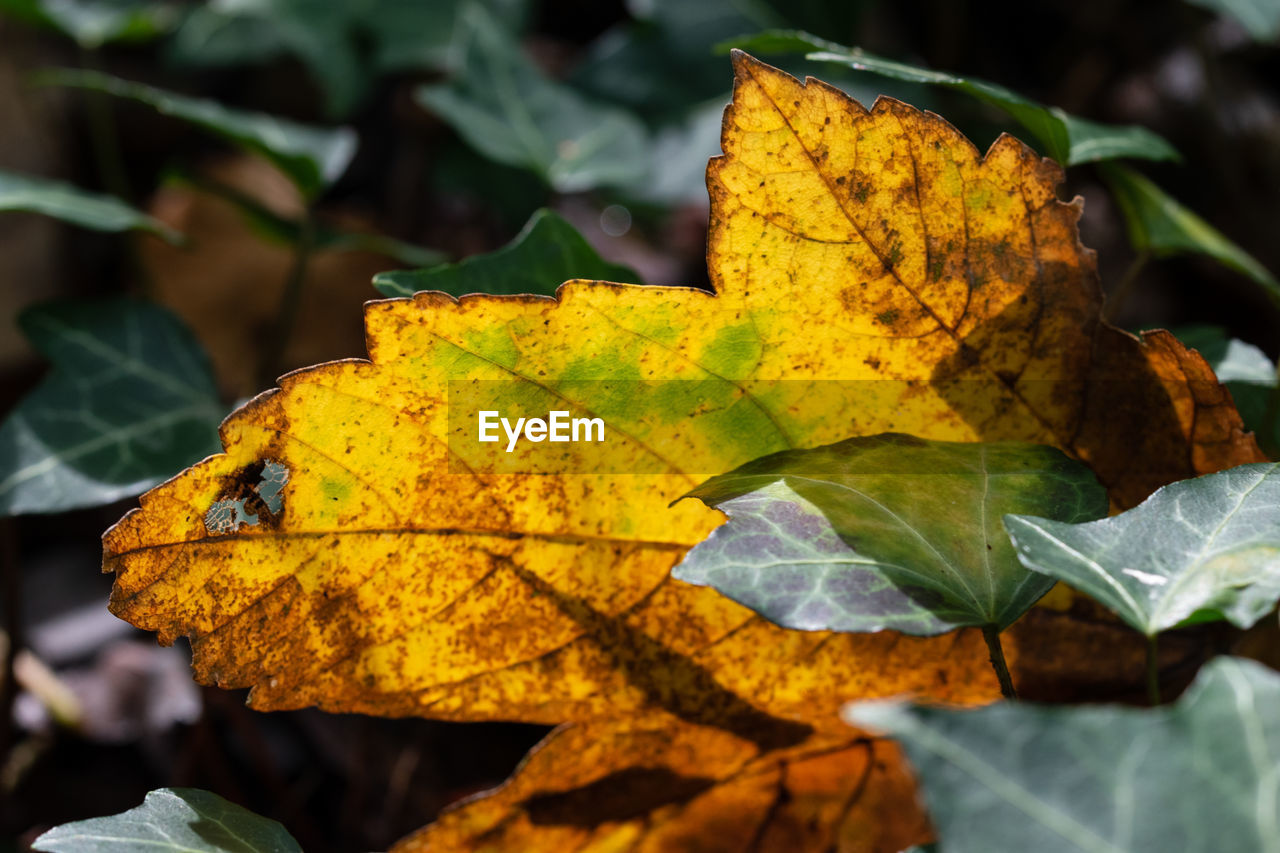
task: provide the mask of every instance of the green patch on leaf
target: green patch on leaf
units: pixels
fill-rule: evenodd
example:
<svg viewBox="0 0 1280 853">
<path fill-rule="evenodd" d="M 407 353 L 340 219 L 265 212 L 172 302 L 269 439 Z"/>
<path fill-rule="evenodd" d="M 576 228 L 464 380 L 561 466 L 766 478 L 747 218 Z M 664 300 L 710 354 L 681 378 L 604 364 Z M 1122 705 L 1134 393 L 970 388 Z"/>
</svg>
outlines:
<svg viewBox="0 0 1280 853">
<path fill-rule="evenodd" d="M 186 788 L 162 788 L 148 793 L 141 805 L 120 814 L 68 823 L 47 831 L 33 842 L 32 849 L 49 853 L 127 853 L 140 850 L 170 851 L 180 853 L 301 853 L 300 847 L 279 822 L 258 815 L 208 791 Z"/>
<path fill-rule="evenodd" d="M 457 264 L 448 264 L 426 269 L 395 271 L 377 274 L 372 283 L 382 295 L 390 297 L 409 296 L 418 291 L 435 290 L 458 296 L 469 293 L 550 295 L 565 281 L 577 278 L 636 283 L 641 279 L 629 268 L 604 261 L 577 231 L 559 215 L 542 208 L 532 216 L 518 235 L 510 243 L 494 252 L 469 258 Z"/>
<path fill-rule="evenodd" d="M 56 512 L 108 503 L 139 493 L 218 448 L 217 426 L 224 414 L 204 352 L 183 325 L 168 312 L 152 304 L 124 299 L 103 303 L 81 302 L 38 307 L 23 314 L 19 322 L 33 345 L 54 365 L 48 376 L 17 405 L 0 426 L 0 515 Z"/>
<path fill-rule="evenodd" d="M 1164 486 L 1135 508 L 1114 517 L 1079 525 L 1013 514 L 1004 520 L 1022 563 L 1030 569 L 1065 582 L 1105 604 L 1135 629 L 1151 636 L 1191 619 L 1223 618 L 1246 629 L 1273 609 L 1280 593 L 1280 465 L 1267 463 L 1246 465 Z"/>
<path fill-rule="evenodd" d="M 1176 705 L 1159 708 L 1040 706 L 1010 701 L 966 711 L 887 702 L 866 702 L 846 706 L 842 716 L 851 724 L 900 739 L 919 779 L 930 817 L 946 853 L 991 853 L 995 851 L 1035 851 L 1039 853 L 1164 853 L 1168 851 L 1275 851 L 1280 848 L 1280 811 L 1276 784 L 1280 768 L 1280 675 L 1253 661 L 1226 657 L 1209 662 Z"/>
<path fill-rule="evenodd" d="M 767 456 L 704 483 L 689 494 L 728 514 L 731 520 L 694 548 L 672 572 L 679 580 L 711 586 L 780 625 L 806 630 L 873 631 L 888 629 L 929 636 L 964 626 L 1008 626 L 1054 584 L 1021 568 L 999 520 L 1012 507 L 1037 507 L 1056 518 L 1093 519 L 1106 513 L 1106 494 L 1088 469 L 1051 447 L 1021 443 L 972 444 L 930 441 L 889 433 L 807 450 L 786 451 Z"/>
</svg>

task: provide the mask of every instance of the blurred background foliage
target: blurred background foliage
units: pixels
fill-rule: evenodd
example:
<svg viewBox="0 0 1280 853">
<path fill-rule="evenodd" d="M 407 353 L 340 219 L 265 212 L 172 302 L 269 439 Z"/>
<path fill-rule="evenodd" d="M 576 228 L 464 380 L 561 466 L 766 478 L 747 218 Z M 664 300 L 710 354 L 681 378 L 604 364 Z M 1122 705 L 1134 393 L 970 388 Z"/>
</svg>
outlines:
<svg viewBox="0 0 1280 853">
<path fill-rule="evenodd" d="M 48 825 L 127 809 L 161 785 L 204 786 L 285 823 L 306 850 L 379 849 L 429 820 L 445 804 L 502 780 L 542 729 L 244 710 L 240 694 L 195 687 L 180 649 L 161 649 L 107 613 L 97 537 L 144 489 L 215 449 L 219 418 L 290 368 L 364 353 L 360 304 L 415 289 L 548 291 L 575 275 L 707 287 L 705 161 L 714 154 L 732 77 L 725 51 L 735 43 L 792 72 L 825 78 L 868 105 L 883 93 L 944 115 L 983 148 L 1006 130 L 1067 165 L 1062 198 L 1085 197 L 1082 240 L 1097 251 L 1111 321 L 1128 328 L 1175 327 L 1220 369 L 1267 448 L 1275 450 L 1280 247 L 1280 3 L 1270 0 L 1117 3 L 822 0 L 220 0 L 0 0 L 0 301 L 7 330 L 0 344 L 0 588 L 4 652 L 0 747 L 0 849 L 19 849 Z"/>
</svg>

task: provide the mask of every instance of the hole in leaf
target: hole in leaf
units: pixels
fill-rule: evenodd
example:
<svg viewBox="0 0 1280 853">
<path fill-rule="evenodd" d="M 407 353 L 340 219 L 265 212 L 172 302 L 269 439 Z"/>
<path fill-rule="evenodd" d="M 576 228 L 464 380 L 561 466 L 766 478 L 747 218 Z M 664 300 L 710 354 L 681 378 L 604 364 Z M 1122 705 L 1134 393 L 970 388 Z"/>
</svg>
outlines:
<svg viewBox="0 0 1280 853">
<path fill-rule="evenodd" d="M 206 528 L 210 534 L 223 534 L 235 532 L 243 526 L 277 527 L 283 507 L 283 488 L 289 480 L 289 469 L 282 463 L 272 460 L 266 460 L 245 467 L 228 478 L 221 495 L 210 507 L 204 518 Z"/>
</svg>

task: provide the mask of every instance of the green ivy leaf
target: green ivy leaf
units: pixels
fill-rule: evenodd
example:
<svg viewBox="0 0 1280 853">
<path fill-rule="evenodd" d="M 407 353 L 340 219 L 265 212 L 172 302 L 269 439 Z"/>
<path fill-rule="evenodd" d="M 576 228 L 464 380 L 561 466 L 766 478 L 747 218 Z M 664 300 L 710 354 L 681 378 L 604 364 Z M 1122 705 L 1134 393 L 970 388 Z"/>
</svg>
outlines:
<svg viewBox="0 0 1280 853">
<path fill-rule="evenodd" d="M 177 8 L 173 3 L 151 2 L 147 0 L 0 0 L 0 11 L 24 20 L 54 29 L 71 38 L 82 49 L 95 50 L 106 44 L 118 42 L 137 43 L 153 40 L 167 33 L 177 24 L 179 17 Z"/>
<path fill-rule="evenodd" d="M 507 245 L 493 252 L 469 258 L 457 264 L 448 264 L 426 269 L 394 271 L 377 274 L 372 284 L 383 295 L 389 297 L 411 296 L 415 292 L 427 290 L 441 291 L 457 296 L 469 293 L 507 294 L 552 294 L 562 282 L 576 278 L 605 280 L 626 283 L 638 283 L 640 277 L 629 268 L 604 261 L 578 232 L 558 214 L 546 209 L 536 211 L 518 235 Z"/>
<path fill-rule="evenodd" d="M 354 4 L 325 0 L 237 0 L 233 3 L 210 3 L 193 8 L 175 34 L 169 54 L 180 64 L 199 66 L 238 66 L 261 63 L 286 55 L 298 58 L 324 93 L 327 114 L 338 117 L 347 115 L 360 103 L 378 76 L 407 69 L 448 69 L 455 60 L 455 33 L 459 9 L 473 0 L 367 0 Z M 484 0 L 505 23 L 524 19 L 526 0 Z"/>
<path fill-rule="evenodd" d="M 736 35 L 783 24 L 781 17 L 762 0 L 649 0 L 628 4 L 633 19 L 614 26 L 591 44 L 583 61 L 575 68 L 570 81 L 579 89 L 595 97 L 624 106 L 650 120 L 678 121 L 701 102 L 722 94 L 721 112 L 729 90 L 723 60 L 707 47 Z"/>
<path fill-rule="evenodd" d="M 0 423 L 0 516 L 27 513 L 47 513 L 103 504 L 138 494 L 168 477 L 174 471 L 218 450 L 217 426 L 224 413 L 205 354 L 183 325 L 167 311 L 148 303 L 122 299 L 103 303 L 79 302 L 42 306 L 26 311 L 18 321 L 29 340 L 54 365 L 51 373 Z"/>
<path fill-rule="evenodd" d="M 1280 3 L 1275 0 L 1188 0 L 1191 4 L 1231 17 L 1237 21 L 1255 41 L 1266 43 L 1276 41 L 1280 36 Z"/>
<path fill-rule="evenodd" d="M 705 174 L 708 160 L 721 154 L 720 137 L 726 93 L 723 97 L 695 106 L 681 119 L 655 130 L 651 136 L 647 174 L 623 189 L 629 197 L 643 201 L 669 206 L 699 201 L 705 197 Z"/>
<path fill-rule="evenodd" d="M 419 103 L 449 123 L 471 146 L 492 160 L 532 170 L 558 192 L 576 192 L 603 186 L 624 186 L 646 175 L 648 139 L 644 126 L 629 112 L 585 98 L 572 89 L 549 79 L 523 55 L 519 46 L 481 5 L 466 5 L 460 15 L 459 43 L 464 57 L 458 73 L 447 83 L 420 87 L 415 94 Z"/>
<path fill-rule="evenodd" d="M 1280 282 L 1254 258 L 1194 213 L 1176 201 L 1143 175 L 1119 164 L 1103 164 L 1100 170 L 1124 217 L 1132 246 L 1139 251 L 1149 251 L 1159 256 L 1190 252 L 1203 254 L 1246 276 L 1260 286 L 1273 303 L 1280 307 Z"/>
<path fill-rule="evenodd" d="M 195 853 L 301 853 L 300 847 L 279 822 L 263 817 L 207 791 L 187 788 L 162 788 L 148 793 L 141 805 L 120 814 L 68 823 L 45 832 L 32 843 L 32 849 L 49 853 L 128 853 L 142 849 Z"/>
<path fill-rule="evenodd" d="M 197 4 L 186 15 L 169 45 L 169 56 L 178 65 L 204 67 L 256 65 L 288 54 L 302 63 L 324 93 L 326 112 L 332 117 L 347 115 L 364 95 L 370 79 L 348 30 L 352 8 L 367 4 L 336 3 L 325 0 L 237 0 L 233 2 Z"/>
<path fill-rule="evenodd" d="M 189 122 L 246 150 L 264 157 L 288 176 L 307 199 L 314 199 L 343 174 L 355 153 L 358 141 L 355 132 L 349 127 L 328 128 L 302 124 L 270 115 L 233 109 L 211 100 L 189 97 L 92 71 L 62 69 L 40 75 L 40 80 L 51 84 L 98 91 L 146 104 L 162 114 Z"/>
<path fill-rule="evenodd" d="M 717 46 L 718 50 L 741 49 L 753 53 L 805 53 L 808 60 L 834 63 L 859 71 L 866 71 L 901 81 L 937 85 L 959 91 L 1004 111 L 1034 135 L 1052 158 L 1065 165 L 1128 157 L 1152 160 L 1178 160 L 1180 155 L 1169 143 L 1153 132 L 1134 125 L 1108 125 L 1072 116 L 1057 108 L 1043 105 L 1002 86 L 981 80 L 926 69 L 876 56 L 857 48 L 849 48 L 800 31 L 773 30 L 732 40 Z"/>
<path fill-rule="evenodd" d="M 918 635 L 932 635 L 972 625 L 1007 627 L 1053 586 L 1053 581 L 1023 570 L 1000 524 L 1000 516 L 1016 507 L 1071 519 L 1097 518 L 1107 511 L 1105 492 L 1088 469 L 1051 447 L 1021 443 L 972 444 L 928 441 L 889 432 L 812 449 L 777 452 L 707 481 L 689 494 L 728 514 L 731 520 L 691 550 L 672 576 L 691 583 L 709 585 L 778 624 L 803 630 L 872 631 L 891 629 Z"/>
<path fill-rule="evenodd" d="M 1275 851 L 1280 840 L 1280 811 L 1276 783 L 1280 771 L 1280 675 L 1251 660 L 1218 657 L 1204 668 L 1177 704 L 1148 710 L 1117 706 L 1058 707 L 1009 702 L 963 711 L 888 702 L 865 702 L 846 706 L 842 716 L 851 724 L 898 737 L 917 774 L 929 813 L 946 853 L 991 853 L 995 851 L 1035 851 L 1039 853 L 1164 853 L 1174 851 Z"/>
<path fill-rule="evenodd" d="M 112 196 L 92 193 L 61 182 L 32 176 L 0 171 L 0 211 L 24 211 L 47 215 L 72 224 L 98 231 L 117 232 L 132 230 L 143 230 L 156 234 L 173 243 L 181 242 L 182 236 L 169 227 Z"/>
<path fill-rule="evenodd" d="M 1223 618 L 1245 629 L 1276 607 L 1280 587 L 1280 464 L 1267 463 L 1242 466 L 1164 486 L 1136 507 L 1117 516 L 1079 525 L 1020 515 L 1006 515 L 1005 523 L 1022 563 L 1030 569 L 1074 586 L 1106 605 L 1136 630 L 1151 636 L 1191 619 Z"/>
</svg>

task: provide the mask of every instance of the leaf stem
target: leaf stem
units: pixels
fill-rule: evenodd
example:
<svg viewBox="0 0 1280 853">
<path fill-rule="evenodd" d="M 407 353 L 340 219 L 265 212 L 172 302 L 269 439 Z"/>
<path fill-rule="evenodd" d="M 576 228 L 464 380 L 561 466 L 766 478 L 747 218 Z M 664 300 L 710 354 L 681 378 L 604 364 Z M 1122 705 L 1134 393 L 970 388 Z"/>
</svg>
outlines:
<svg viewBox="0 0 1280 853">
<path fill-rule="evenodd" d="M 135 204 L 135 197 L 120 144 L 118 128 L 111 96 L 104 92 L 86 90 L 81 94 L 86 116 L 90 148 L 98 178 L 106 191 L 131 205 Z M 139 253 L 137 239 L 130 238 L 125 241 L 124 258 L 126 269 L 139 295 L 148 297 L 154 294 L 154 283 Z M 101 73 L 97 52 L 81 49 L 80 54 L 80 67 L 90 73 Z"/>
<path fill-rule="evenodd" d="M 1161 701 L 1159 682 L 1158 647 L 1157 635 L 1152 635 L 1147 637 L 1146 658 L 1146 688 L 1149 703 L 1153 706 L 1159 705 Z"/>
<path fill-rule="evenodd" d="M 83 95 L 91 151 L 100 180 L 107 191 L 131 204 L 135 201 L 120 147 L 111 96 L 103 92 L 85 91 Z M 80 67 L 92 72 L 99 72 L 99 67 L 96 55 L 89 51 L 80 51 Z"/>
<path fill-rule="evenodd" d="M 315 246 L 316 226 L 312 209 L 308 204 L 299 221 L 297 239 L 294 246 L 294 257 L 284 289 L 272 332 L 263 350 L 259 370 L 260 385 L 274 385 L 281 370 L 281 362 L 295 327 L 301 303 L 308 265 Z"/>
<path fill-rule="evenodd" d="M 997 676 L 1003 696 L 1008 699 L 1018 699 L 1005 658 L 1000 638 L 1000 629 L 994 625 L 985 625 L 981 629 L 988 648 L 990 656 L 990 662 Z"/>
</svg>

